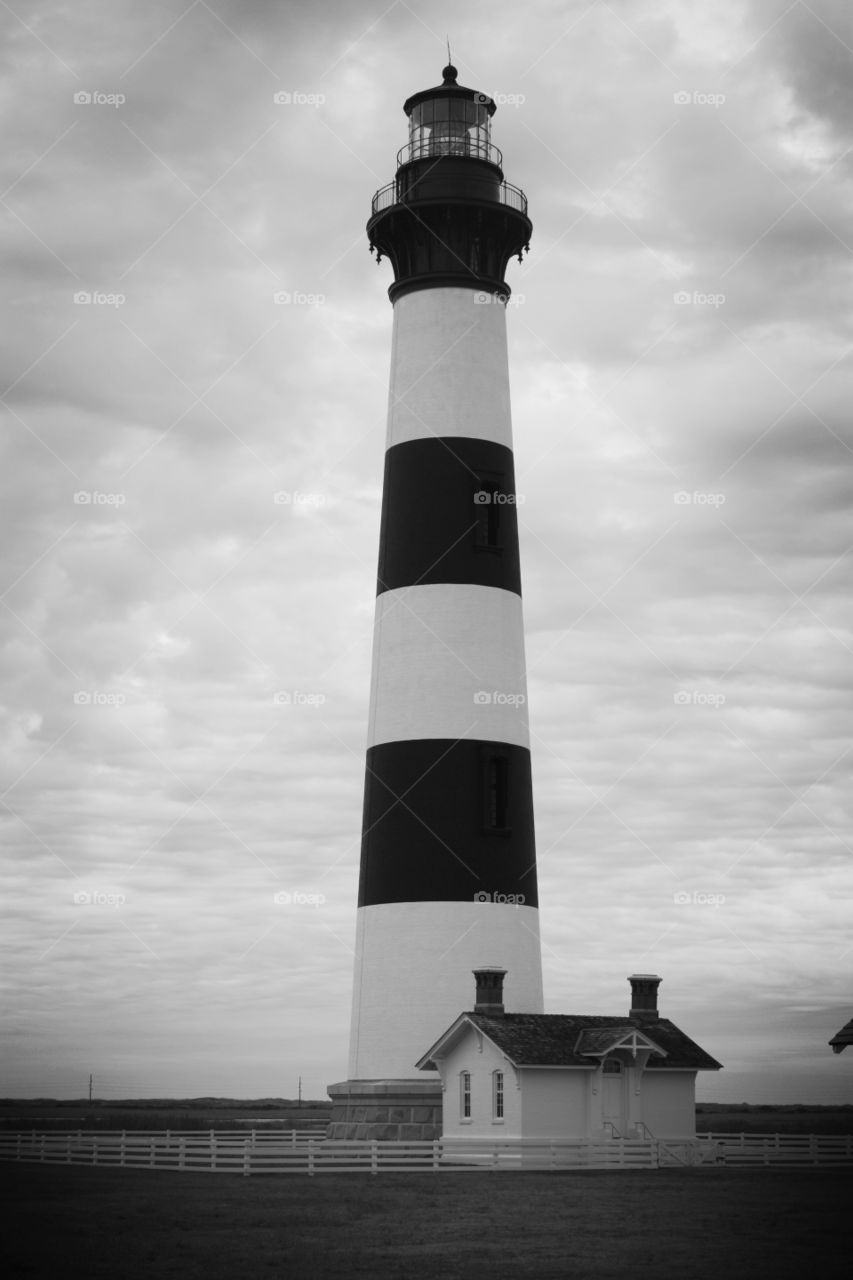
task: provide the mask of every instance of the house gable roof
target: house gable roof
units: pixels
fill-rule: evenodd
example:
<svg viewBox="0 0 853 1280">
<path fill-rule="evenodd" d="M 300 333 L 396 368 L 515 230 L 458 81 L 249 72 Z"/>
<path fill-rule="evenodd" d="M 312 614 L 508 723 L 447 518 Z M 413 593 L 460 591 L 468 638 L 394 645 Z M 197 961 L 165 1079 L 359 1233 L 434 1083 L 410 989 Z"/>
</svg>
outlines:
<svg viewBox="0 0 853 1280">
<path fill-rule="evenodd" d="M 846 1046 L 853 1046 L 853 1019 L 850 1019 L 832 1038 L 828 1043 L 833 1049 L 835 1053 L 841 1053 Z"/>
<path fill-rule="evenodd" d="M 596 1067 L 602 1054 L 617 1046 L 620 1040 L 636 1031 L 649 1042 L 648 1047 L 653 1049 L 646 1068 L 653 1071 L 718 1069 L 722 1066 L 668 1019 L 660 1019 L 654 1023 L 602 1015 L 562 1015 L 509 1013 L 495 1017 L 470 1012 L 462 1014 L 419 1061 L 416 1066 L 422 1069 L 436 1069 L 435 1056 L 443 1056 L 471 1027 L 481 1032 L 517 1067 Z"/>
</svg>

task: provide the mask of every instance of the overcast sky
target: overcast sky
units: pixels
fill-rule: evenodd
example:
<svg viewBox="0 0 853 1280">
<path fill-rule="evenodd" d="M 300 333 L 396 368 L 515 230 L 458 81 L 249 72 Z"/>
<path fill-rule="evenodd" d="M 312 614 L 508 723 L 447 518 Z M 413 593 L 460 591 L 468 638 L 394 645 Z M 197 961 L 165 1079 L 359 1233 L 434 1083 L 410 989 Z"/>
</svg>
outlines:
<svg viewBox="0 0 853 1280">
<path fill-rule="evenodd" d="M 390 265 L 370 260 L 363 226 L 407 136 L 403 100 L 440 81 L 448 32 L 460 82 L 497 97 L 493 130 L 508 180 L 527 191 L 534 230 L 528 259 L 510 265 L 509 335 L 547 1012 L 626 1014 L 632 971 L 661 974 L 660 1007 L 727 1068 L 699 1078 L 700 1100 L 853 1102 L 853 1051 L 836 1057 L 825 1043 L 853 1013 L 851 821 L 851 332 L 853 25 L 847 0 L 561 0 L 302 4 L 276 0 L 155 0 L 151 3 L 15 0 L 3 7 L 3 388 L 2 685 L 5 1059 L 0 1094 L 84 1096 L 92 1071 L 97 1095 L 295 1095 L 318 1096 L 346 1074 L 371 647 L 391 336 Z"/>
</svg>

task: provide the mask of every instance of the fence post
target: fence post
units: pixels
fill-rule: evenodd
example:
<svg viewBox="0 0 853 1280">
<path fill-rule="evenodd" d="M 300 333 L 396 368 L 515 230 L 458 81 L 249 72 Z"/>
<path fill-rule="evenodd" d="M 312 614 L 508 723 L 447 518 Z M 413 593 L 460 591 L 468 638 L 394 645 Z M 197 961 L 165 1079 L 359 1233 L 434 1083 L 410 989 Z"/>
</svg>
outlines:
<svg viewBox="0 0 853 1280">
<path fill-rule="evenodd" d="M 432 1169 L 438 1171 L 440 1167 L 439 1161 L 440 1151 L 440 1144 L 438 1140 L 434 1140 L 432 1146 Z"/>
<path fill-rule="evenodd" d="M 126 1130 L 121 1130 L 120 1149 L 120 1164 L 123 1168 L 126 1162 Z"/>
<path fill-rule="evenodd" d="M 375 1139 L 371 1141 L 371 1173 L 375 1175 L 378 1171 L 378 1145 Z"/>
<path fill-rule="evenodd" d="M 216 1150 L 215 1133 L 212 1128 L 210 1131 L 210 1166 L 212 1171 L 216 1171 Z"/>
<path fill-rule="evenodd" d="M 243 1177 L 248 1177 L 250 1174 L 251 1161 L 250 1157 L 251 1145 L 250 1146 L 251 1140 L 248 1136 L 244 1141 Z"/>
<path fill-rule="evenodd" d="M 178 1165 L 179 1169 L 185 1169 L 186 1142 L 186 1138 L 182 1135 L 179 1140 L 179 1160 Z"/>
<path fill-rule="evenodd" d="M 314 1139 L 308 1139 L 308 1173 L 309 1177 L 314 1176 Z"/>
</svg>

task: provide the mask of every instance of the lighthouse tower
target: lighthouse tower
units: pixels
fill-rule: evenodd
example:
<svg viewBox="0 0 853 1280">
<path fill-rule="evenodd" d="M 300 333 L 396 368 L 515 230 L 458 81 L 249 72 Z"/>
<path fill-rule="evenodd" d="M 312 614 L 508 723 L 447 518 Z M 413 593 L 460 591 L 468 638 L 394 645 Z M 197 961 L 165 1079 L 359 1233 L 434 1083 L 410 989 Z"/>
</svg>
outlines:
<svg viewBox="0 0 853 1280">
<path fill-rule="evenodd" d="M 376 192 L 367 229 L 371 247 L 392 263 L 393 334 L 367 756 L 348 1081 L 328 1087 L 333 1103 L 331 1138 L 429 1138 L 440 1135 L 442 1094 L 437 1077 L 416 1071 L 414 1063 L 470 1002 L 471 971 L 492 965 L 507 970 L 506 1006 L 521 1012 L 542 1013 L 542 987 L 520 571 L 506 339 L 507 261 L 527 248 L 532 229 L 523 192 L 504 181 L 501 153 L 491 143 L 492 98 L 457 84 L 456 68 L 446 66 L 441 85 L 415 94 L 403 105 L 410 127 L 394 181 Z"/>
</svg>

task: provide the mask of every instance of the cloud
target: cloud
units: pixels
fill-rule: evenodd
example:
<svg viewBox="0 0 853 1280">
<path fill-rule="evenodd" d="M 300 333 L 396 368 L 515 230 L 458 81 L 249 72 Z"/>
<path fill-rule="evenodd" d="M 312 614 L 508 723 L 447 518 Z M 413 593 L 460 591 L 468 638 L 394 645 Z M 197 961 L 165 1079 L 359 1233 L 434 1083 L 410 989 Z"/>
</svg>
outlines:
<svg viewBox="0 0 853 1280">
<path fill-rule="evenodd" d="M 10 144 L 0 159 L 9 304 L 3 352 L 2 751 L 13 1062 L 10 1091 L 81 1094 L 93 1069 L 104 1095 L 294 1092 L 298 1074 L 315 1097 L 345 1070 L 391 328 L 388 264 L 370 260 L 364 229 L 373 192 L 390 179 L 405 136 L 404 98 L 438 79 L 449 12 L 224 3 L 119 7 L 106 27 L 97 6 L 34 6 L 20 19 L 4 14 Z M 850 1099 L 826 1042 L 845 1018 L 849 863 L 849 438 L 848 43 L 841 3 L 779 6 L 554 6 L 541 1 L 518 33 L 489 5 L 451 16 L 461 81 L 525 101 L 500 106 L 493 125 L 508 180 L 526 188 L 534 226 L 530 257 L 508 269 L 514 297 L 507 313 L 520 512 L 546 989 L 549 1011 L 621 1011 L 631 971 L 656 969 L 666 1010 L 729 1068 L 703 1096 Z M 323 904 L 274 903 L 275 893 L 323 895 Z"/>
</svg>

